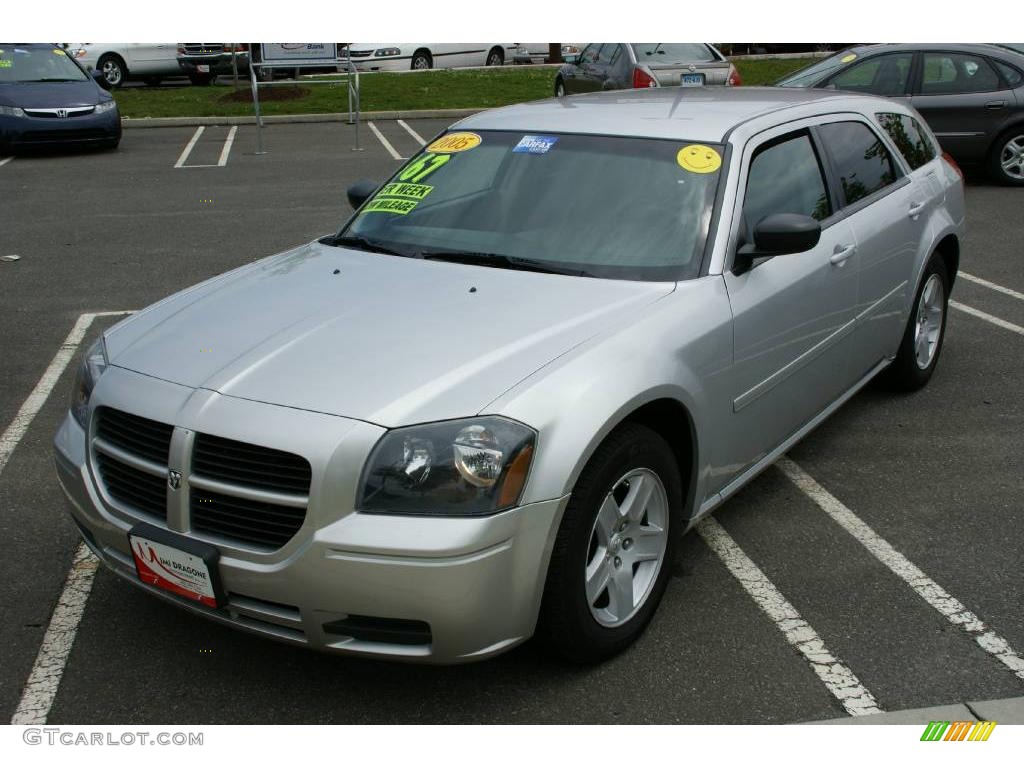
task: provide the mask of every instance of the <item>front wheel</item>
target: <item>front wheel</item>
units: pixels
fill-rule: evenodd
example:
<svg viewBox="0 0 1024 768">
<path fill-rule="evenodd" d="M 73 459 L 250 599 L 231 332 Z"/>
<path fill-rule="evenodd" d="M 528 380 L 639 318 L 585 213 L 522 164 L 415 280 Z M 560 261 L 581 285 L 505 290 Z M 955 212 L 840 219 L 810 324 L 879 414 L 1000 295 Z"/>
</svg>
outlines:
<svg viewBox="0 0 1024 768">
<path fill-rule="evenodd" d="M 108 87 L 112 89 L 118 87 L 123 84 L 127 76 L 127 70 L 125 64 L 118 56 L 111 54 L 104 54 L 97 63 L 97 67 L 100 71 Z"/>
<path fill-rule="evenodd" d="M 662 437 L 646 426 L 628 423 L 616 429 L 597 450 L 581 474 L 566 509 L 553 548 L 541 610 L 540 631 L 550 646 L 567 660 L 587 663 L 599 661 L 623 651 L 641 634 L 654 613 L 667 585 L 674 553 L 674 540 L 682 509 L 682 481 L 674 453 Z"/>
<path fill-rule="evenodd" d="M 895 360 L 882 374 L 882 381 L 894 389 L 905 391 L 913 391 L 921 388 L 928 383 L 937 365 L 943 343 L 948 305 L 949 278 L 943 260 L 938 254 L 933 254 L 927 266 Z"/>
<path fill-rule="evenodd" d="M 428 70 L 432 68 L 432 57 L 428 50 L 417 50 L 414 54 L 411 60 L 411 70 Z"/>
<path fill-rule="evenodd" d="M 489 52 L 486 61 L 486 66 L 500 66 L 504 64 L 504 53 L 501 48 L 495 47 Z"/>
<path fill-rule="evenodd" d="M 554 90 L 556 98 L 561 98 L 566 96 L 566 92 L 564 83 L 561 78 L 557 78 L 555 84 L 555 90 Z"/>
<path fill-rule="evenodd" d="M 989 160 L 989 172 L 1000 183 L 1013 186 L 1024 186 L 1024 127 L 1018 127 L 1005 133 L 999 137 L 993 146 Z"/>
</svg>

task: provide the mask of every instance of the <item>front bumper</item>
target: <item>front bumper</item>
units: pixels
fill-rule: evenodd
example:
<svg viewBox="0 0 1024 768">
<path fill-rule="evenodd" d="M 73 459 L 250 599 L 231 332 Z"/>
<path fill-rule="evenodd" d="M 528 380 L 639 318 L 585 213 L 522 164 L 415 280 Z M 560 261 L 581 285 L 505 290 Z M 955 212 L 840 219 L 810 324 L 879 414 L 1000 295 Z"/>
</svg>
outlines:
<svg viewBox="0 0 1024 768">
<path fill-rule="evenodd" d="M 232 58 L 233 54 L 225 52 L 221 54 L 209 55 L 186 55 L 177 57 L 178 64 L 184 75 L 190 75 L 199 73 L 199 66 L 205 66 L 209 67 L 208 73 L 214 75 L 229 75 L 233 73 Z M 249 63 L 249 54 L 240 52 L 234 55 L 236 62 L 235 66 L 240 74 L 248 75 Z"/>
<path fill-rule="evenodd" d="M 227 602 L 213 610 L 144 585 L 137 579 L 128 544 L 128 530 L 140 520 L 170 529 L 167 523 L 124 507 L 108 496 L 96 472 L 88 436 L 69 413 L 55 436 L 55 466 L 73 518 L 88 545 L 107 567 L 136 586 L 209 618 L 292 644 L 371 657 L 442 663 L 467 662 L 495 655 L 528 638 L 534 631 L 551 545 L 567 498 L 538 502 L 485 518 L 433 518 L 371 515 L 352 511 L 361 464 L 384 430 L 362 422 L 231 398 L 206 390 L 192 390 L 121 369 L 109 368 L 96 387 L 91 404 L 118 407 L 167 423 L 282 448 L 306 456 L 314 470 L 306 521 L 292 540 L 275 552 L 258 551 L 183 529 L 177 532 L 216 545 L 221 553 L 219 570 Z M 350 633 L 337 629 L 353 617 L 429 627 L 429 634 L 392 641 L 378 633 Z"/>
<path fill-rule="evenodd" d="M 0 116 L 0 144 L 16 148 L 70 144 L 87 145 L 110 143 L 119 139 L 122 131 L 119 110 L 115 108 L 103 113 L 63 118 L 26 116 L 22 117 Z"/>
</svg>

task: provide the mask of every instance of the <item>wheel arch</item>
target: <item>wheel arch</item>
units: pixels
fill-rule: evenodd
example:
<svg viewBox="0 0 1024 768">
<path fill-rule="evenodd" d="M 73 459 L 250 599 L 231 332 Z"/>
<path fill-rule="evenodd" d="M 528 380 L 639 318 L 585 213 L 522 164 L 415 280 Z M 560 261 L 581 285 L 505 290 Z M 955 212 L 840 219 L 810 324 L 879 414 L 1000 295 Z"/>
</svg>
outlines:
<svg viewBox="0 0 1024 768">
<path fill-rule="evenodd" d="M 960 242 L 958 236 L 953 233 L 949 233 L 942 238 L 936 245 L 933 252 L 939 255 L 943 260 L 949 280 L 949 284 L 948 288 L 952 288 L 958 271 L 960 255 Z"/>
</svg>

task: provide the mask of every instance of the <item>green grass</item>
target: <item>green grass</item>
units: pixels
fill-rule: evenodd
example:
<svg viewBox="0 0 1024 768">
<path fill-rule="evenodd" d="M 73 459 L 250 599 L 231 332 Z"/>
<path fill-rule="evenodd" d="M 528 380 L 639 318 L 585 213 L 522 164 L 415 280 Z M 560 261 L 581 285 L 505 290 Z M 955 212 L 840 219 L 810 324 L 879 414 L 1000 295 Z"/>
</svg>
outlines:
<svg viewBox="0 0 1024 768">
<path fill-rule="evenodd" d="M 553 68 L 525 67 L 495 70 L 432 71 L 414 74 L 376 73 L 361 77 L 362 111 L 376 111 L 492 107 L 545 98 L 552 94 L 555 72 Z M 118 89 L 114 93 L 122 116 L 132 118 L 157 117 L 193 117 L 253 115 L 252 103 L 226 100 L 234 90 L 229 84 L 204 87 Z M 276 101 L 263 101 L 266 91 L 289 87 L 275 86 L 261 90 L 261 110 L 267 115 L 328 113 L 347 111 L 347 91 L 345 85 L 310 85 L 300 98 Z M 745 85 L 769 85 L 783 75 L 807 64 L 811 60 L 789 59 L 785 60 L 744 60 L 736 62 Z M 246 82 L 243 90 L 248 94 L 249 86 Z M 226 84 L 230 78 L 221 78 Z"/>
</svg>

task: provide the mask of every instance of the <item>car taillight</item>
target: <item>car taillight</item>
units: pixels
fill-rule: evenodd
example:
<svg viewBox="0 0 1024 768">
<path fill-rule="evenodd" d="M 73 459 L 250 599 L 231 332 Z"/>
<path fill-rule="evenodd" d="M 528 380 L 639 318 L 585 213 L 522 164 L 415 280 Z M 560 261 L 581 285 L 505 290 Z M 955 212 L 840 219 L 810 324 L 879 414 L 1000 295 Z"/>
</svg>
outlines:
<svg viewBox="0 0 1024 768">
<path fill-rule="evenodd" d="M 726 85 L 733 86 L 738 86 L 742 85 L 742 79 L 735 65 L 730 64 L 730 70 Z"/>
<path fill-rule="evenodd" d="M 248 50 L 248 44 L 224 44 L 223 49 L 226 52 L 243 52 Z"/>
<path fill-rule="evenodd" d="M 633 74 L 632 88 L 652 88 L 658 85 L 655 79 L 648 73 L 640 67 L 635 67 Z"/>
<path fill-rule="evenodd" d="M 943 152 L 942 155 L 943 160 L 950 165 L 952 169 L 956 172 L 962 181 L 964 180 L 964 175 L 962 170 L 956 162 L 948 152 Z"/>
</svg>

